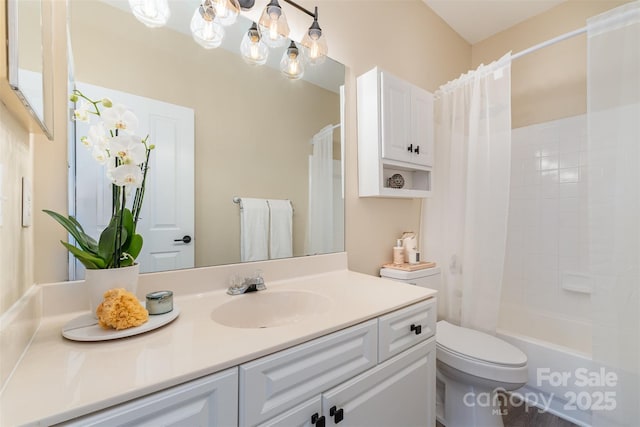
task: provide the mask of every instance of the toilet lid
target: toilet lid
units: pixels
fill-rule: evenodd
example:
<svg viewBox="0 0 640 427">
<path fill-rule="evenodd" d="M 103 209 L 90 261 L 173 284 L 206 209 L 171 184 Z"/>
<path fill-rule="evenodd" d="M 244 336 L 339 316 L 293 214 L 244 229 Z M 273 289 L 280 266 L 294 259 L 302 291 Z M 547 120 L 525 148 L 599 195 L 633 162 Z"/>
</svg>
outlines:
<svg viewBox="0 0 640 427">
<path fill-rule="evenodd" d="M 479 360 L 495 364 L 510 366 L 525 366 L 527 362 L 527 357 L 521 350 L 510 344 L 498 338 L 482 332 L 467 328 L 457 326 L 444 321 L 438 321 L 437 326 L 436 339 L 437 345 L 445 349 L 459 354 L 465 357 Z"/>
</svg>

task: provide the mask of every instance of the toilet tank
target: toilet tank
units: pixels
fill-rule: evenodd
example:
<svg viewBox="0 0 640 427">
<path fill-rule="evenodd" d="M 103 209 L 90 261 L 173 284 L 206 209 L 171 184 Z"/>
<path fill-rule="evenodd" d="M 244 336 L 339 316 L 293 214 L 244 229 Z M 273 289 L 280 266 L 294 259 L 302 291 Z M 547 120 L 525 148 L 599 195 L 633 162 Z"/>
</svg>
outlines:
<svg viewBox="0 0 640 427">
<path fill-rule="evenodd" d="M 380 271 L 380 277 L 387 278 L 407 283 L 440 291 L 440 266 L 435 267 L 417 270 L 415 271 L 406 271 L 390 268 L 382 268 Z"/>
</svg>

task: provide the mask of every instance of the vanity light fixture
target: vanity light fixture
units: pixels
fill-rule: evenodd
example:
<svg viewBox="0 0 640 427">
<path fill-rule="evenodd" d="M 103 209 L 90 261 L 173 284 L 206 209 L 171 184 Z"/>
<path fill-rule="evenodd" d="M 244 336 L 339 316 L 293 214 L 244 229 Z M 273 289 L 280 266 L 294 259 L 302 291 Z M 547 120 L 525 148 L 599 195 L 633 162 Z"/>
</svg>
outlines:
<svg viewBox="0 0 640 427">
<path fill-rule="evenodd" d="M 246 62 L 251 65 L 262 65 L 266 63 L 269 53 L 269 49 L 262 39 L 261 33 L 254 22 L 249 29 L 244 35 L 240 47 L 241 55 Z"/>
<path fill-rule="evenodd" d="M 191 22 L 190 28 L 194 39 L 198 44 L 207 49 L 217 48 L 221 44 L 225 34 L 224 29 L 220 23 L 216 20 L 217 14 L 217 10 L 211 0 L 205 0 L 194 13 Z"/>
<path fill-rule="evenodd" d="M 299 54 L 299 50 L 296 45 L 292 40 L 290 44 L 285 52 L 280 63 L 280 68 L 283 74 L 288 78 L 293 80 L 297 80 L 303 77 L 304 73 L 304 67 L 302 59 Z"/>
<path fill-rule="evenodd" d="M 170 10 L 168 4 L 168 0 L 129 0 L 129 5 L 135 17 L 141 22 L 148 27 L 153 28 L 164 26 L 167 23 L 170 16 Z"/>
<path fill-rule="evenodd" d="M 261 65 L 267 62 L 269 48 L 281 47 L 286 43 L 290 31 L 285 14 L 278 0 L 269 0 L 257 24 L 254 23 L 243 37 L 240 48 L 242 56 L 246 62 L 252 65 Z M 220 47 L 225 34 L 224 26 L 229 26 L 235 23 L 241 10 L 250 10 L 255 4 L 255 0 L 203 0 L 193 15 L 190 27 L 194 40 L 207 50 Z M 306 60 L 312 65 L 321 64 L 326 58 L 328 51 L 326 40 L 318 23 L 318 7 L 312 12 L 290 0 L 283 1 L 312 17 L 313 21 L 300 43 Z M 129 0 L 129 5 L 135 17 L 149 27 L 159 27 L 166 24 L 170 15 L 168 0 Z M 304 67 L 298 46 L 292 41 L 282 57 L 280 64 L 281 71 L 290 79 L 300 79 L 304 72 Z"/>
<path fill-rule="evenodd" d="M 286 42 L 289 35 L 289 28 L 285 14 L 283 12 L 278 0 L 271 0 L 269 2 L 263 11 L 258 23 L 263 34 L 265 35 L 264 40 L 267 45 L 273 48 L 283 46 Z"/>
</svg>

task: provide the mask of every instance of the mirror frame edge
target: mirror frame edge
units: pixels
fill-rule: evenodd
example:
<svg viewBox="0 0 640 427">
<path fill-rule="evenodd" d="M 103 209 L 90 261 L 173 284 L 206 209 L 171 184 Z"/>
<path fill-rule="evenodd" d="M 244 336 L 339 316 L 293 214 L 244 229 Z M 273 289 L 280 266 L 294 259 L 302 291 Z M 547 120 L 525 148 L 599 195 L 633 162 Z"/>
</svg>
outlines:
<svg viewBox="0 0 640 427">
<path fill-rule="evenodd" d="M 16 48 L 17 28 L 9 23 L 10 16 L 18 12 L 9 5 L 14 4 L 19 0 L 0 0 L 0 32 L 5 35 L 6 46 L 0 50 L 0 100 L 23 127 L 31 133 L 44 134 L 50 141 L 54 141 L 53 120 L 47 120 L 52 124 L 48 125 L 45 122 L 49 116 L 51 99 L 47 99 L 46 74 L 50 68 L 45 51 L 52 38 L 45 29 L 51 30 L 51 16 L 43 13 L 41 26 L 43 50 L 42 56 L 43 62 L 43 91 L 45 95 L 44 104 L 44 116 L 42 121 L 38 116 L 13 81 L 10 61 Z M 46 2 L 42 1 L 43 6 L 46 6 Z M 17 74 L 14 70 L 13 75 Z"/>
</svg>

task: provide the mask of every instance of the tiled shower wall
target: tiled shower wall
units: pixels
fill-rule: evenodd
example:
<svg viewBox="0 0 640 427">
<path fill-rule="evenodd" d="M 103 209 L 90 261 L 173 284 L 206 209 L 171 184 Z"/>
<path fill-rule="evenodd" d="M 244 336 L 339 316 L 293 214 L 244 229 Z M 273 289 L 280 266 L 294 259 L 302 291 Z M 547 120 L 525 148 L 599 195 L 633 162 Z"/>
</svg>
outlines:
<svg viewBox="0 0 640 427">
<path fill-rule="evenodd" d="M 587 177 L 588 169 L 586 151 L 586 116 L 582 115 L 515 129 L 512 133 L 512 166 L 507 248 L 502 297 L 502 304 L 540 312 L 546 315 L 563 319 L 589 320 L 590 298 L 585 273 L 588 260 L 587 243 Z"/>
</svg>

